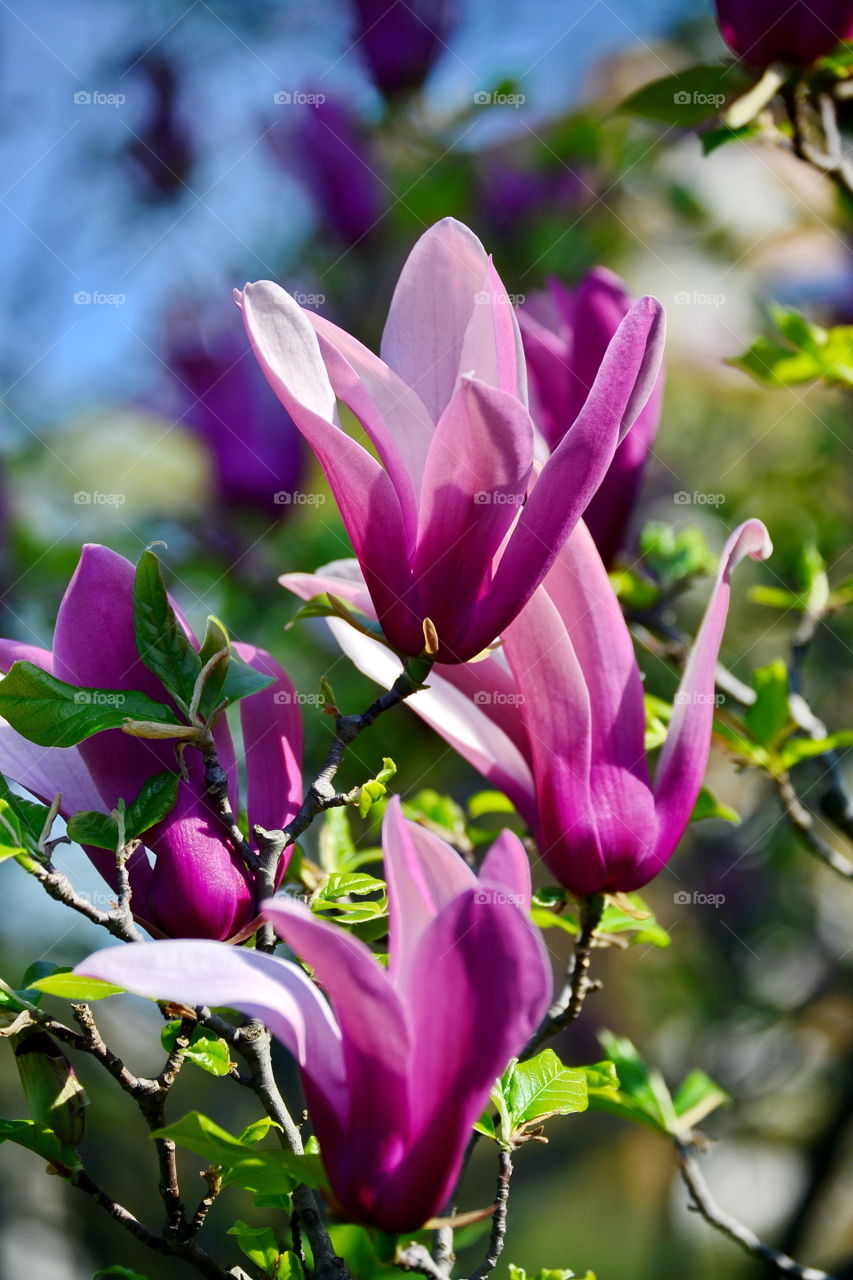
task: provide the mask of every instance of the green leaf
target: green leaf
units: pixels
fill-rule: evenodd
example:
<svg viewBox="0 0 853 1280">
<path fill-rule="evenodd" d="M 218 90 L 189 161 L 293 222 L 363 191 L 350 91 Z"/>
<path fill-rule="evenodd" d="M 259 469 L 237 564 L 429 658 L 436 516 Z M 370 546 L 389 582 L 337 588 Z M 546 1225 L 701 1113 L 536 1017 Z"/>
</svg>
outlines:
<svg viewBox="0 0 853 1280">
<path fill-rule="evenodd" d="M 37 849 L 49 815 L 49 809 L 45 805 L 22 797 L 13 792 L 6 779 L 0 775 L 0 798 L 4 803 L 3 813 L 18 834 L 22 843 L 32 850 Z"/>
<path fill-rule="evenodd" d="M 669 934 L 658 922 L 645 900 L 637 893 L 623 895 L 624 905 L 612 899 L 607 899 L 598 929 L 599 933 L 605 936 L 629 933 L 633 935 L 629 941 L 629 945 L 651 945 L 661 948 L 669 947 L 671 940 Z"/>
<path fill-rule="evenodd" d="M 815 739 L 804 737 L 791 737 L 777 755 L 783 769 L 788 769 L 805 759 L 821 756 L 829 752 L 850 747 L 853 743 L 853 730 L 841 730 L 821 739 Z"/>
<path fill-rule="evenodd" d="M 262 1195 L 288 1194 L 299 1183 L 326 1189 L 327 1183 L 319 1155 L 311 1154 L 300 1155 L 280 1149 L 261 1149 L 230 1134 L 200 1112 L 194 1111 L 168 1126 L 153 1133 L 154 1137 L 167 1138 L 195 1152 L 223 1170 L 223 1185 L 237 1187 Z"/>
<path fill-rule="evenodd" d="M 147 1277 L 136 1271 L 118 1264 L 114 1264 L 104 1269 L 98 1271 L 93 1275 L 92 1280 L 102 1280 L 102 1278 L 116 1278 L 116 1280 L 147 1280 Z"/>
<path fill-rule="evenodd" d="M 173 710 L 140 692 L 76 687 L 58 680 L 32 663 L 17 660 L 0 683 L 0 714 L 24 737 L 40 746 L 72 746 L 99 732 L 121 727 L 127 718 L 167 724 L 175 721 Z"/>
<path fill-rule="evenodd" d="M 139 560 L 136 570 L 133 593 L 134 630 L 137 650 L 142 661 L 174 697 L 184 712 L 188 713 L 201 667 L 200 656 L 189 642 L 169 600 L 158 557 L 151 550 L 145 550 Z"/>
<path fill-rule="evenodd" d="M 286 1251 L 280 1255 L 275 1273 L 275 1280 L 305 1280 L 305 1273 L 300 1258 L 292 1251 Z"/>
<path fill-rule="evenodd" d="M 138 795 L 125 810 L 125 842 L 136 839 L 152 826 L 167 816 L 176 803 L 180 778 L 178 774 L 166 770 L 147 780 L 143 785 Z M 68 821 L 67 832 L 71 839 L 80 844 L 86 844 L 107 850 L 117 851 L 119 832 L 117 824 L 111 816 L 93 811 L 84 811 L 72 816 Z"/>
<path fill-rule="evenodd" d="M 266 1274 L 272 1275 L 279 1258 L 279 1250 L 274 1233 L 270 1227 L 255 1227 L 238 1220 L 226 1233 L 236 1237 L 240 1251 Z"/>
<path fill-rule="evenodd" d="M 379 623 L 358 610 L 348 602 L 330 593 L 320 593 L 303 604 L 288 625 L 288 629 L 300 620 L 318 617 L 337 617 L 347 622 L 355 629 L 390 648 Z"/>
<path fill-rule="evenodd" d="M 685 1131 L 691 1129 L 717 1108 L 730 1102 L 730 1096 L 703 1071 L 696 1069 L 687 1075 L 675 1095 L 673 1100 L 676 1113 L 679 1119 L 679 1127 Z"/>
<path fill-rule="evenodd" d="M 620 1083 L 616 1099 L 606 1092 L 589 1094 L 589 1105 L 591 1109 L 606 1111 L 643 1124 L 661 1133 L 670 1134 L 678 1132 L 678 1121 L 671 1096 L 660 1072 L 648 1067 L 633 1044 L 624 1038 L 603 1030 L 598 1036 L 610 1060 L 614 1065 Z"/>
<path fill-rule="evenodd" d="M 388 908 L 385 882 L 364 873 L 342 873 L 336 872 L 328 875 L 311 899 L 311 911 L 321 915 L 328 913 L 344 917 L 340 922 L 349 925 L 378 920 L 387 916 Z M 379 894 L 378 898 L 366 901 L 352 902 L 345 900 L 352 897 L 363 898 L 369 894 Z"/>
<path fill-rule="evenodd" d="M 735 128 L 724 126 L 705 131 L 701 136 L 703 155 L 707 157 L 720 147 L 728 143 L 738 141 L 749 141 L 761 136 L 763 131 L 760 123 L 755 120 Z"/>
<path fill-rule="evenodd" d="M 1 863 L 11 858 L 15 858 L 28 853 L 27 849 L 21 846 L 13 846 L 4 844 L 0 844 L 0 863 Z"/>
<path fill-rule="evenodd" d="M 604 1061 L 579 1067 L 586 1077 L 588 1098 L 595 1096 L 613 1096 L 618 1093 L 619 1081 L 615 1063 L 609 1060 Z"/>
<path fill-rule="evenodd" d="M 450 797 L 442 794 L 431 788 L 426 788 L 416 793 L 410 800 L 403 802 L 402 807 L 404 815 L 411 820 L 420 822 L 433 830 L 452 843 L 464 845 L 466 841 L 466 815 L 462 807 Z"/>
<path fill-rule="evenodd" d="M 743 354 L 730 360 L 730 364 L 743 370 L 762 383 L 773 386 L 793 386 L 820 379 L 841 386 L 853 386 L 853 326 L 838 326 L 828 329 L 814 324 L 798 312 L 776 306 L 771 313 L 782 336 L 789 345 L 785 346 L 773 339 L 759 336 Z"/>
<path fill-rule="evenodd" d="M 505 1088 L 509 1112 L 515 1128 L 555 1115 L 564 1115 L 584 1111 L 588 1106 L 587 1081 L 584 1071 L 566 1067 L 553 1050 L 547 1049 L 525 1062 L 517 1062 L 511 1070 Z"/>
<path fill-rule="evenodd" d="M 31 982 L 31 987 L 46 994 L 62 997 L 74 1001 L 90 1002 L 123 992 L 123 988 L 93 977 L 88 977 L 64 970 L 39 978 Z"/>
<path fill-rule="evenodd" d="M 689 526 L 676 532 L 670 525 L 660 522 L 650 522 L 641 530 L 639 542 L 645 564 L 665 591 L 685 583 L 691 578 L 712 572 L 716 560 L 708 547 L 703 531 L 696 527 Z"/>
<path fill-rule="evenodd" d="M 238 1140 L 241 1144 L 253 1145 L 261 1140 L 269 1134 L 272 1129 L 281 1131 L 281 1126 L 269 1117 L 263 1117 L 249 1124 L 239 1135 Z"/>
<path fill-rule="evenodd" d="M 470 797 L 467 804 L 469 817 L 474 820 L 487 815 L 496 814 L 514 814 L 518 811 L 508 797 L 501 792 L 494 790 L 483 790 Z"/>
<path fill-rule="evenodd" d="M 147 1280 L 147 1277 L 136 1271 L 120 1265 L 114 1264 L 105 1269 L 97 1271 L 93 1276 L 91 1280 L 100 1280 L 104 1277 L 113 1278 L 117 1278 L 117 1280 Z"/>
<path fill-rule="evenodd" d="M 275 682 L 275 677 L 263 673 L 254 669 L 240 659 L 232 650 L 231 656 L 221 696 L 225 700 L 232 704 L 267 688 Z"/>
<path fill-rule="evenodd" d="M 784 662 L 780 659 L 753 671 L 751 682 L 756 694 L 755 702 L 748 708 L 744 716 L 744 722 L 757 742 L 768 749 L 772 748 L 782 734 L 788 729 L 792 722 L 789 704 L 789 690 L 787 669 Z"/>
<path fill-rule="evenodd" d="M 721 113 L 728 101 L 740 95 L 751 86 L 753 80 L 735 65 L 704 65 L 700 64 L 646 85 L 634 93 L 621 104 L 619 110 L 625 113 L 664 123 L 688 127 Z"/>
<path fill-rule="evenodd" d="M 229 1048 L 224 1039 L 214 1035 L 205 1028 L 199 1026 L 193 1030 L 188 1047 L 182 1051 L 185 1059 L 212 1075 L 221 1077 L 229 1073 L 231 1063 Z M 182 1025 L 180 1020 L 168 1022 L 161 1030 L 161 1043 L 169 1054 L 174 1050 Z"/>
<path fill-rule="evenodd" d="M 71 1169 L 79 1167 L 79 1159 L 73 1149 L 64 1147 L 53 1130 L 43 1124 L 30 1120 L 12 1120 L 0 1119 L 0 1143 L 9 1141 L 32 1151 L 50 1164 Z"/>
<path fill-rule="evenodd" d="M 709 790 L 703 787 L 700 791 L 690 818 L 691 823 L 709 818 L 715 818 L 723 820 L 735 825 L 740 825 L 742 820 L 737 811 L 722 802 Z"/>
</svg>

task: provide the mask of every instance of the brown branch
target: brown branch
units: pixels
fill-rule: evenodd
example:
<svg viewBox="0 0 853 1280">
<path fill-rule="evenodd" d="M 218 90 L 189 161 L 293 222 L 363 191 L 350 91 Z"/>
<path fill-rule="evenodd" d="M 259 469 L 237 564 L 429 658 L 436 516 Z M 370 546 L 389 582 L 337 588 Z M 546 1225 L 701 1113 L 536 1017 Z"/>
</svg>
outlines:
<svg viewBox="0 0 853 1280">
<path fill-rule="evenodd" d="M 580 928 L 564 986 L 548 1010 L 542 1023 L 530 1040 L 520 1056 L 524 1059 L 530 1057 L 543 1042 L 557 1034 L 571 1024 L 581 1013 L 587 994 L 599 985 L 589 980 L 589 970 L 596 931 L 600 923 L 604 908 L 604 895 L 596 894 L 581 898 L 579 922 Z"/>
<path fill-rule="evenodd" d="M 787 774 L 773 777 L 785 815 L 804 847 L 823 862 L 832 870 L 846 879 L 853 879 L 853 863 L 822 838 L 815 829 L 815 821 L 812 815 L 801 802 Z"/>
<path fill-rule="evenodd" d="M 68 877 L 62 872 L 57 870 L 50 861 L 42 863 L 29 856 L 16 858 L 25 870 L 39 881 L 49 897 L 69 907 L 94 923 L 108 930 L 111 935 L 125 942 L 143 941 L 143 935 L 134 922 L 128 904 L 120 902 L 114 911 L 103 911 L 76 893 Z"/>
<path fill-rule="evenodd" d="M 680 1173 L 691 1197 L 691 1207 L 697 1212 L 712 1226 L 726 1235 L 743 1249 L 769 1263 L 782 1275 L 798 1280 L 835 1280 L 828 1272 L 814 1268 L 802 1266 L 786 1255 L 763 1243 L 755 1233 L 716 1205 L 694 1155 L 686 1142 L 676 1138 L 675 1145 L 678 1156 Z"/>
<path fill-rule="evenodd" d="M 506 1236 L 509 1190 L 513 1168 L 509 1151 L 502 1147 L 499 1150 L 500 1165 L 492 1223 L 492 1227 L 486 1255 L 479 1267 L 470 1275 L 469 1280 L 484 1280 L 495 1268 L 503 1250 Z"/>
</svg>

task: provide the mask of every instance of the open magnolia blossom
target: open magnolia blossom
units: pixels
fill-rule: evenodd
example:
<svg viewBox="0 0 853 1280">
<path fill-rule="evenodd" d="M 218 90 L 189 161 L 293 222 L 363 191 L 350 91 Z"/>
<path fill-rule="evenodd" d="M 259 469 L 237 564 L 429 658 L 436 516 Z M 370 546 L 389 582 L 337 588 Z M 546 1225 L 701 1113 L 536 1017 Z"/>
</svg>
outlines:
<svg viewBox="0 0 853 1280">
<path fill-rule="evenodd" d="M 204 768 L 199 752 L 190 749 L 184 753 L 185 778 L 179 783 L 176 807 L 148 831 L 127 862 L 135 918 L 155 934 L 223 939 L 237 935 L 256 916 L 251 881 L 240 858 L 228 848 L 220 822 L 205 798 Z M 165 687 L 139 658 L 133 626 L 134 565 L 102 545 L 86 545 L 58 610 L 52 651 L 10 640 L 0 640 L 0 669 L 7 671 L 15 660 L 28 660 L 67 683 L 86 688 L 140 691 L 159 702 L 174 705 Z M 131 737 L 118 729 L 104 731 L 73 747 L 42 747 L 21 736 L 4 720 L 0 720 L 0 771 L 47 804 L 62 795 L 61 815 L 67 818 L 82 810 L 112 811 L 121 798 L 129 805 L 147 780 L 166 770 L 178 771 L 174 742 Z M 277 662 L 263 650 L 235 643 L 237 656 L 275 682 L 240 702 L 240 709 L 248 787 L 247 800 L 250 822 L 269 829 L 281 828 L 295 813 L 301 800 L 302 721 L 290 680 Z M 234 744 L 223 716 L 213 732 L 219 760 L 229 777 L 232 810 L 239 812 Z M 87 846 L 86 853 L 114 891 L 118 888 L 115 852 Z M 187 624 L 181 620 L 188 636 L 197 644 Z"/>
<path fill-rule="evenodd" d="M 77 966 L 76 972 L 109 981 L 140 995 L 198 1005 L 225 1006 L 263 1020 L 297 1058 L 312 1122 L 337 1206 L 349 1218 L 391 1233 L 414 1230 L 442 1211 L 457 1181 L 472 1127 L 486 1105 L 490 1090 L 512 1056 L 519 1054 L 548 1007 L 552 984 L 545 948 L 529 919 L 530 873 L 525 851 L 515 835 L 505 831 L 489 851 L 478 878 L 454 850 L 430 832 L 404 819 L 396 797 L 388 805 L 381 834 L 389 897 L 389 960 L 385 970 L 366 945 L 343 929 L 316 918 L 306 906 L 283 897 L 266 901 L 263 913 L 296 954 L 309 965 L 330 1003 L 296 964 L 258 951 L 201 941 L 167 941 L 126 945 L 98 951 Z"/>
<path fill-rule="evenodd" d="M 395 290 L 378 357 L 328 320 L 301 307 L 281 287 L 268 281 L 248 285 L 237 298 L 256 355 L 270 383 L 323 466 L 355 549 L 377 616 L 392 646 L 407 656 L 435 652 L 442 663 L 466 662 L 485 649 L 508 625 L 535 590 L 604 477 L 616 449 L 650 397 L 660 363 L 664 325 L 660 304 L 647 297 L 634 305 L 616 329 L 574 418 L 532 487 L 535 430 L 527 405 L 526 369 L 516 314 L 489 257 L 473 233 L 453 219 L 444 219 L 422 236 L 408 259 Z M 359 421 L 380 460 L 345 432 L 338 418 L 338 400 Z"/>
<path fill-rule="evenodd" d="M 708 759 L 714 708 L 715 668 L 728 611 L 731 573 L 745 555 L 764 560 L 772 549 L 763 523 L 750 519 L 733 532 L 726 543 L 707 609 L 683 672 L 665 742 L 651 780 L 644 745 L 645 720 L 642 681 L 629 632 L 600 557 L 585 525 L 579 523 L 544 582 L 519 616 L 504 632 L 500 651 L 467 666 L 434 666 L 427 689 L 409 699 L 407 704 L 512 800 L 534 833 L 541 855 L 558 881 L 576 894 L 631 891 L 648 883 L 668 860 L 687 826 L 701 786 Z M 327 590 L 367 613 L 371 603 L 353 561 L 332 564 L 314 575 L 288 574 L 280 581 L 304 599 Z M 387 648 L 337 619 L 328 622 L 340 645 L 362 671 L 388 688 L 399 673 L 399 661 Z"/>
<path fill-rule="evenodd" d="M 595 268 L 571 291 L 558 279 L 550 279 L 547 290 L 528 299 L 517 313 L 528 367 L 531 414 L 543 438 L 546 456 L 557 448 L 585 402 L 608 347 L 633 302 L 619 277 L 605 268 Z M 605 563 L 609 565 L 623 545 L 625 532 L 642 480 L 645 463 L 657 433 L 662 405 L 663 375 L 661 371 L 645 406 L 617 449 L 599 487 L 585 509 L 584 520 Z"/>
</svg>

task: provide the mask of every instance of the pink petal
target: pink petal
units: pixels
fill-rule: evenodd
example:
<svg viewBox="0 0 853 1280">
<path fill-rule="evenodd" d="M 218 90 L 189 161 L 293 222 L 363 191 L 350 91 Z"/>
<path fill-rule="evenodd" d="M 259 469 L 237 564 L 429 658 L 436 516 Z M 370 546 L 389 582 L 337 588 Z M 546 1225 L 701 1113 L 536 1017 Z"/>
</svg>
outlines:
<svg viewBox="0 0 853 1280">
<path fill-rule="evenodd" d="M 298 810 L 302 797 L 301 761 L 302 755 L 302 719 L 295 688 L 281 665 L 265 651 L 246 644 L 238 643 L 233 646 L 240 658 L 256 670 L 275 677 L 275 684 L 242 700 L 240 709 L 247 777 L 247 806 L 250 832 L 256 824 L 270 831 L 285 827 Z M 280 875 L 286 870 L 289 856 L 281 862 Z"/>
</svg>

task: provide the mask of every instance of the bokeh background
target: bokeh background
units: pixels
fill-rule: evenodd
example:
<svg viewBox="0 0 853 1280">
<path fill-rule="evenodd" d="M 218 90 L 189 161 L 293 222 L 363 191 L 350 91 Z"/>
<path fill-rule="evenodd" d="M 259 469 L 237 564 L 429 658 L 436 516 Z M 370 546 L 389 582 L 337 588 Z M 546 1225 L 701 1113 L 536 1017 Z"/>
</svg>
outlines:
<svg viewBox="0 0 853 1280">
<path fill-rule="evenodd" d="M 354 9 L 344 0 L 114 0 L 113 4 L 10 0 L 0 11 L 0 273 L 1 444 L 3 633 L 49 645 L 55 611 L 83 541 L 101 541 L 132 558 L 159 539 L 175 596 L 195 624 L 215 612 L 237 636 L 272 649 L 307 693 L 325 672 L 346 708 L 363 707 L 372 691 L 334 652 L 321 623 L 283 629 L 297 608 L 275 579 L 347 554 L 347 541 L 326 488 L 249 356 L 230 291 L 248 279 L 273 278 L 371 345 L 377 341 L 396 275 L 414 239 L 438 216 L 463 218 L 491 249 L 508 291 L 522 302 L 554 275 L 572 284 L 596 263 L 618 270 L 634 293 L 656 293 L 670 316 L 665 411 L 636 520 L 699 526 L 714 549 L 747 514 L 766 521 L 777 548 L 769 565 L 743 569 L 723 654 L 738 675 L 788 652 L 797 617 L 750 601 L 750 582 L 796 588 L 804 546 L 818 547 L 834 585 L 850 576 L 850 412 L 842 393 L 817 387 L 769 391 L 726 364 L 763 326 L 772 299 L 801 307 L 817 321 L 851 319 L 850 210 L 816 172 L 760 146 L 726 147 L 705 160 L 692 132 L 635 122 L 615 109 L 634 87 L 723 50 L 707 0 L 455 0 L 442 39 L 412 72 L 356 41 Z M 732 1094 L 733 1104 L 706 1125 L 717 1140 L 705 1163 L 717 1199 L 770 1239 L 842 1275 L 853 1274 L 853 1044 L 849 889 L 799 848 L 762 780 L 736 771 L 720 748 L 708 774 L 715 791 L 744 816 L 738 829 L 715 820 L 694 829 L 648 895 L 672 943 L 594 957 L 605 986 L 558 1047 L 568 1062 L 595 1061 L 600 1026 L 629 1034 L 673 1082 L 702 1066 Z M 521 1266 L 591 1268 L 601 1280 L 749 1280 L 765 1272 L 687 1211 L 668 1143 L 653 1134 L 592 1114 L 553 1122 L 549 1148 L 519 1153 L 506 1258 Z M 158 1280 L 184 1274 L 180 1264 L 149 1257 L 23 1150 L 1 1148 L 0 1266 L 5 1275 L 82 1280 L 119 1260 Z M 101 939 L 46 898 L 14 863 L 1 867 L 3 973 L 17 979 L 33 958 L 72 964 Z M 430 785 L 462 799 L 480 784 L 409 712 L 400 711 L 362 737 L 342 776 L 354 783 L 386 753 L 397 758 L 404 795 Z M 98 1087 L 86 1148 L 92 1167 L 143 1219 L 158 1222 L 149 1152 L 117 1089 Z M 819 629 L 804 670 L 807 697 L 832 730 L 851 725 L 850 623 L 841 613 Z M 118 999 L 101 1008 L 104 1028 L 139 1072 L 157 1069 L 156 1014 Z M 188 1070 L 171 1106 L 202 1106 L 232 1129 L 253 1116 L 247 1099 Z M 489 1202 L 494 1170 L 479 1151 L 465 1193 L 466 1208 Z M 306 706 L 307 768 L 320 762 L 330 727 L 316 707 Z M 81 854 L 67 848 L 57 859 L 85 892 L 106 896 Z M 225 1196 L 212 1215 L 214 1238 L 252 1207 Z M 678 603 L 678 623 L 692 630 L 708 588 L 701 582 Z M 662 662 L 646 659 L 649 688 L 671 696 L 676 677 Z M 22 1106 L 7 1057 L 0 1065 L 6 1115 Z M 821 768 L 805 765 L 797 779 L 805 798 L 820 793 Z M 680 903 L 685 892 L 723 901 Z"/>
</svg>

